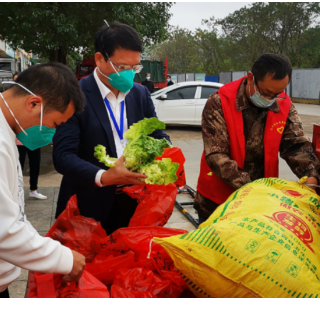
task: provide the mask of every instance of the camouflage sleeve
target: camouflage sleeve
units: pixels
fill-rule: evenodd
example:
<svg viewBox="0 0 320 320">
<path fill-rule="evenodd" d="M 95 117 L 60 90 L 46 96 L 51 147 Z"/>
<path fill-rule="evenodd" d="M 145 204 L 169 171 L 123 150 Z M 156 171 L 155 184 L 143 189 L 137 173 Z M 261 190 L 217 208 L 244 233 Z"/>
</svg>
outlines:
<svg viewBox="0 0 320 320">
<path fill-rule="evenodd" d="M 314 155 L 312 144 L 309 138 L 305 136 L 302 125 L 301 120 L 294 105 L 292 104 L 290 109 L 289 114 L 284 131 L 281 142 L 280 147 L 280 155 L 287 163 L 295 175 L 300 178 L 304 176 L 312 177 L 316 177 L 319 182 L 320 164 L 318 158 Z"/>
<path fill-rule="evenodd" d="M 230 148 L 228 140 L 228 133 L 222 109 L 219 95 L 217 92 L 210 96 L 205 106 L 202 116 L 202 131 L 206 161 L 210 168 L 217 176 L 234 189 L 238 189 L 247 183 L 251 181 L 248 173 L 242 171 L 238 167 L 236 161 L 230 159 Z"/>
</svg>

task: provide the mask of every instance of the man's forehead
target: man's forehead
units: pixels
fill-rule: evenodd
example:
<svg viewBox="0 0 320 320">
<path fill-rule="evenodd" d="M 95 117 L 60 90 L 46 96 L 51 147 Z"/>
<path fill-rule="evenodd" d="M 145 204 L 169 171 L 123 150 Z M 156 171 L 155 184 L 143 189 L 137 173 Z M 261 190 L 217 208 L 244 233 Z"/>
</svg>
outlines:
<svg viewBox="0 0 320 320">
<path fill-rule="evenodd" d="M 265 77 L 264 80 L 259 82 L 259 87 L 265 91 L 265 93 L 273 93 L 278 94 L 282 92 L 287 86 L 289 82 L 289 77 L 288 74 L 285 78 L 281 79 L 272 79 L 272 76 Z"/>
</svg>

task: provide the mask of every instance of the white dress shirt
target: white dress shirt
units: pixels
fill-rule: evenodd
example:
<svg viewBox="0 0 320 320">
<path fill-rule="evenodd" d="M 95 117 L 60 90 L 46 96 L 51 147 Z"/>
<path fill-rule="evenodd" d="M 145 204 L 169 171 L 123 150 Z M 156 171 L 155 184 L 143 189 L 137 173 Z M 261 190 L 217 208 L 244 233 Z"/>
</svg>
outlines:
<svg viewBox="0 0 320 320">
<path fill-rule="evenodd" d="M 120 92 L 117 98 L 113 93 L 107 86 L 102 83 L 97 74 L 97 68 L 94 71 L 94 77 L 100 91 L 103 100 L 107 97 L 108 100 L 119 128 L 120 128 L 120 124 L 121 106 L 122 101 L 125 101 L 126 94 Z M 122 156 L 124 149 L 128 141 L 127 139 L 120 140 L 120 138 L 108 110 L 106 105 L 106 112 L 108 113 L 109 119 L 112 129 L 114 139 L 116 148 L 117 156 L 119 158 Z M 96 176 L 95 181 L 96 185 L 102 188 L 101 179 L 102 174 L 106 170 L 99 170 Z M 123 134 L 128 130 L 128 125 L 126 113 L 126 105 L 124 105 Z"/>
</svg>

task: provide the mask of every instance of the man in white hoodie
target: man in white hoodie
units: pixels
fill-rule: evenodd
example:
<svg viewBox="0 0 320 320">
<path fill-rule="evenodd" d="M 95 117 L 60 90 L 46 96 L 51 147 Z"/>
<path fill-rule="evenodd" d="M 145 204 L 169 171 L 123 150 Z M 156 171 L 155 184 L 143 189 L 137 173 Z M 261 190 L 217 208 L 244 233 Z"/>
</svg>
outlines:
<svg viewBox="0 0 320 320">
<path fill-rule="evenodd" d="M 30 150 L 39 148 L 50 143 L 55 132 L 55 127 L 65 122 L 76 112 L 81 112 L 85 104 L 85 98 L 74 75 L 68 67 L 57 63 L 48 63 L 33 66 L 21 73 L 12 87 L 0 95 L 0 298 L 9 296 L 7 286 L 20 276 L 21 268 L 46 273 L 56 273 L 66 275 L 64 281 L 78 281 L 82 274 L 85 264 L 85 257 L 53 240 L 40 236 L 28 221 L 24 212 L 24 199 L 23 180 L 18 152 L 15 142 L 16 137 Z"/>
</svg>

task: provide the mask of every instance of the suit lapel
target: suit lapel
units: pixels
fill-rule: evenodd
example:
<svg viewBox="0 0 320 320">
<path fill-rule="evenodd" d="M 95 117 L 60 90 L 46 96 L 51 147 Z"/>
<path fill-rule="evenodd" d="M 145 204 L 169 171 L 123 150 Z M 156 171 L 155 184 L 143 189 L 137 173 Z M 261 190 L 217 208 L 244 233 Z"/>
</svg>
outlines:
<svg viewBox="0 0 320 320">
<path fill-rule="evenodd" d="M 137 122 L 135 109 L 134 107 L 135 103 L 134 102 L 132 90 L 127 95 L 125 99 L 126 107 L 126 112 L 128 125 L 128 129 L 129 129 L 131 125 Z"/>
<path fill-rule="evenodd" d="M 86 87 L 87 92 L 87 96 L 90 101 L 91 105 L 103 127 L 106 133 L 109 144 L 111 151 L 111 157 L 117 157 L 117 155 L 115 143 L 112 129 L 107 111 L 99 89 L 97 84 L 92 73 L 89 77 L 88 82 L 87 89 Z"/>
</svg>

